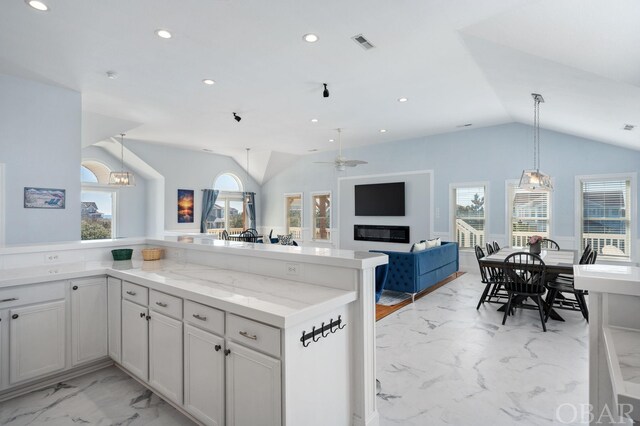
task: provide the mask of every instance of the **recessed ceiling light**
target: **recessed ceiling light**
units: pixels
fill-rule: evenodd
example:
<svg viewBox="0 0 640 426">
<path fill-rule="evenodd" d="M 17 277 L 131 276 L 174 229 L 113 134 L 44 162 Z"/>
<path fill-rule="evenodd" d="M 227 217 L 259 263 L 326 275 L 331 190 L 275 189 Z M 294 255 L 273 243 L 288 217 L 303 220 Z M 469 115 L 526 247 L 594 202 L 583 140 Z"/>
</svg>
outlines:
<svg viewBox="0 0 640 426">
<path fill-rule="evenodd" d="M 385 129 L 380 129 L 380 133 L 385 133 L 388 131 Z"/>
<path fill-rule="evenodd" d="M 39 11 L 48 11 L 49 7 L 44 3 L 40 1 L 36 0 L 25 0 L 26 3 L 31 7 Z"/>
<path fill-rule="evenodd" d="M 308 152 L 316 152 L 319 150 L 317 149 L 312 149 L 308 150 Z"/>
<path fill-rule="evenodd" d="M 318 121 L 318 119 L 316 118 L 314 118 L 310 120 L 312 123 L 317 123 Z"/>
<path fill-rule="evenodd" d="M 318 41 L 319 39 L 319 38 L 316 34 L 310 33 L 303 35 L 303 40 L 309 43 L 314 43 Z"/>
<path fill-rule="evenodd" d="M 398 97 L 398 102 L 399 102 L 403 103 L 408 101 L 408 98 L 404 97 L 400 97 L 399 99 Z"/>
<path fill-rule="evenodd" d="M 206 79 L 202 80 L 203 83 L 207 85 L 211 85 L 215 84 L 215 81 L 211 79 Z"/>
<path fill-rule="evenodd" d="M 334 139 L 330 139 L 327 141 L 331 142 L 335 142 L 335 140 Z"/>
<path fill-rule="evenodd" d="M 169 39 L 173 36 L 172 35 L 168 30 L 164 29 L 157 29 L 155 32 L 158 37 L 165 39 Z"/>
</svg>

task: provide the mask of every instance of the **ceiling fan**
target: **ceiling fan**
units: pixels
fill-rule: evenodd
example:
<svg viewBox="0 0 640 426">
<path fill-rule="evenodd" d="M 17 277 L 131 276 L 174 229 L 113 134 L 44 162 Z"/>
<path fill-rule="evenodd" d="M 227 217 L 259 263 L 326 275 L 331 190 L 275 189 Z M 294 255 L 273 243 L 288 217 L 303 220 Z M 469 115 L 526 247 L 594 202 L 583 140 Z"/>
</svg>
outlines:
<svg viewBox="0 0 640 426">
<path fill-rule="evenodd" d="M 338 133 L 339 151 L 338 155 L 333 162 L 313 162 L 320 164 L 334 164 L 336 171 L 344 171 L 348 167 L 355 167 L 362 164 L 368 164 L 368 161 L 358 160 L 349 160 L 342 156 L 341 135 L 341 128 L 336 129 Z"/>
</svg>

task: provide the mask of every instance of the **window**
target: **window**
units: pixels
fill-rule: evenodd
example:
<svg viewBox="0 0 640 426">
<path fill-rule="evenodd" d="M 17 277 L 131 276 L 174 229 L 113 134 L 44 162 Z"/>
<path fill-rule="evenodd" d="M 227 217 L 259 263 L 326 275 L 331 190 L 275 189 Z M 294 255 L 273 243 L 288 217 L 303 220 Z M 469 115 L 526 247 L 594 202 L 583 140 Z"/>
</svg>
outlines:
<svg viewBox="0 0 640 426">
<path fill-rule="evenodd" d="M 81 180 L 82 184 L 81 201 L 81 240 L 107 239 L 115 238 L 116 234 L 115 219 L 116 191 L 108 185 L 110 169 L 105 165 L 96 161 L 83 161 L 81 167 Z"/>
<path fill-rule="evenodd" d="M 537 235 L 546 238 L 550 238 L 550 222 L 551 200 L 551 193 L 544 191 L 535 191 L 517 188 L 517 184 L 510 184 L 508 193 L 510 222 L 509 225 L 509 239 L 511 247 L 523 247 L 527 245 L 529 236 Z"/>
<path fill-rule="evenodd" d="M 243 188 L 241 180 L 236 176 L 230 173 L 224 173 L 217 177 L 214 183 L 214 188 L 219 191 L 213 211 L 208 218 L 207 223 L 207 233 L 217 235 L 219 239 L 221 234 L 224 230 L 231 234 L 236 234 L 242 232 L 246 227 L 247 219 L 245 213 L 245 204 L 243 194 Z"/>
<path fill-rule="evenodd" d="M 301 239 L 302 235 L 302 195 L 300 192 L 295 194 L 285 194 L 285 203 L 286 225 L 286 234 L 292 234 L 293 239 Z"/>
<path fill-rule="evenodd" d="M 312 240 L 320 240 L 331 241 L 331 193 L 329 192 L 323 192 L 321 193 L 312 193 L 311 197 L 312 203 Z"/>
<path fill-rule="evenodd" d="M 632 225 L 631 214 L 631 177 L 600 179 L 580 179 L 580 195 L 581 217 L 580 246 L 582 250 L 589 244 L 598 254 L 613 258 L 629 259 L 631 254 L 631 229 Z"/>
<path fill-rule="evenodd" d="M 486 219 L 485 206 L 485 186 L 453 186 L 453 199 L 455 204 L 453 209 L 454 213 L 454 228 L 455 236 L 460 248 L 472 248 L 476 245 L 484 246 L 485 240 Z"/>
</svg>

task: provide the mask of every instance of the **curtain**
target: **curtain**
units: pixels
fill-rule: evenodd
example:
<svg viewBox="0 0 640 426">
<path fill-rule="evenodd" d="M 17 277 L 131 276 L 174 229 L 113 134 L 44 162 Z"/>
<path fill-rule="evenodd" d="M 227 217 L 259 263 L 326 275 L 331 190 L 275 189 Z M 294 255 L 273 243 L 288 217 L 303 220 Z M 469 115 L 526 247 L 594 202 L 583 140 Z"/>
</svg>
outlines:
<svg viewBox="0 0 640 426">
<path fill-rule="evenodd" d="M 218 196 L 219 190 L 205 189 L 203 191 L 202 213 L 201 217 L 200 232 L 205 234 L 207 231 L 207 220 L 214 209 L 215 203 Z"/>
<path fill-rule="evenodd" d="M 256 229 L 255 210 L 255 192 L 243 192 L 243 196 L 245 200 L 246 208 L 249 220 L 249 224 L 248 228 Z"/>
</svg>

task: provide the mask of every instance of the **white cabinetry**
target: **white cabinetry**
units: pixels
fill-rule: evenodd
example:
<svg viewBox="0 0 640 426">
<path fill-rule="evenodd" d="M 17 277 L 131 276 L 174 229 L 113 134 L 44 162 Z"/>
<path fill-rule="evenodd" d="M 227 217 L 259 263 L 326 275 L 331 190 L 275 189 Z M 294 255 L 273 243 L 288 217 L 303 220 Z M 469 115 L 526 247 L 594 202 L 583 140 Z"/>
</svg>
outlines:
<svg viewBox="0 0 640 426">
<path fill-rule="evenodd" d="M 227 426 L 244 426 L 257 425 L 272 426 L 281 425 L 281 361 L 231 342 L 227 342 L 226 373 L 226 398 Z"/>
<path fill-rule="evenodd" d="M 148 326 L 147 319 L 148 313 L 147 308 L 131 302 L 127 300 L 122 300 L 122 365 L 128 370 L 139 378 L 144 381 L 148 381 Z"/>
<path fill-rule="evenodd" d="M 71 293 L 70 301 L 71 305 L 71 356 L 73 366 L 108 356 L 107 333 L 107 285 L 105 277 L 70 281 Z"/>
<path fill-rule="evenodd" d="M 149 384 L 166 397 L 177 403 L 182 405 L 183 375 L 183 369 L 182 322 L 153 311 L 150 313 L 149 330 Z"/>
<path fill-rule="evenodd" d="M 65 349 L 66 341 L 65 302 L 60 301 L 49 303 L 43 303 L 21 308 L 10 309 L 9 314 L 10 321 L 9 340 L 10 356 L 9 369 L 10 383 L 13 384 L 60 370 L 65 369 Z"/>
<path fill-rule="evenodd" d="M 108 277 L 107 286 L 107 299 L 108 321 L 108 340 L 109 356 L 116 362 L 121 363 L 121 303 L 122 281 L 112 277 Z"/>
<path fill-rule="evenodd" d="M 184 406 L 192 415 L 207 426 L 224 426 L 224 365 L 224 339 L 185 323 L 184 328 Z"/>
</svg>

